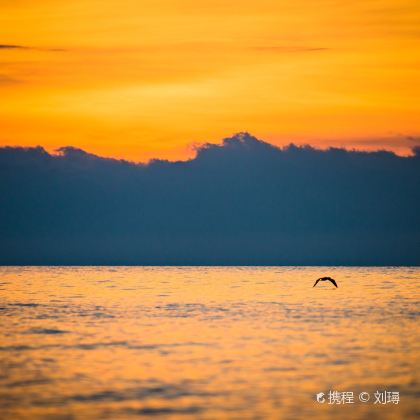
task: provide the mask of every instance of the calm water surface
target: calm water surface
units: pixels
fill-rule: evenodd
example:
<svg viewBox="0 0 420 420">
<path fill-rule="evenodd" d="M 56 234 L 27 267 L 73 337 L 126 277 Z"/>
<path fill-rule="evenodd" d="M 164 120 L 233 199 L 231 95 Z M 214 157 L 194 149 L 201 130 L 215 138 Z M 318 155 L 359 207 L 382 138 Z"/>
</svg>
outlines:
<svg viewBox="0 0 420 420">
<path fill-rule="evenodd" d="M 70 419 L 151 417 L 160 418 L 209 419 L 229 418 L 234 419 L 362 418 L 369 419 L 420 418 L 419 337 L 419 290 L 420 268 L 216 267 L 2 267 L 0 272 L 0 415 L 2 419 L 35 418 Z M 354 391 L 354 404 L 331 405 L 316 402 L 315 394 L 329 390 Z M 373 403 L 376 390 L 399 391 L 401 403 L 380 405 Z M 336 289 L 329 283 L 321 283 L 312 288 L 315 278 L 328 274 L 337 279 L 340 288 Z M 358 399 L 359 392 L 369 392 L 372 400 L 362 404 Z"/>
</svg>

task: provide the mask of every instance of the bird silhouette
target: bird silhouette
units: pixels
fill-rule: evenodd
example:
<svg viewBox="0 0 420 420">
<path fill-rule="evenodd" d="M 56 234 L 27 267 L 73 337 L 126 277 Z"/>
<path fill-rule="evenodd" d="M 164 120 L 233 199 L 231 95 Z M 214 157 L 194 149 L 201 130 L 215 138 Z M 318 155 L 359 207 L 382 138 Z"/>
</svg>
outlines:
<svg viewBox="0 0 420 420">
<path fill-rule="evenodd" d="M 318 279 L 317 279 L 313 287 L 315 287 L 319 281 L 331 281 L 332 284 L 337 288 L 338 288 L 338 286 L 336 282 L 333 278 L 329 277 L 323 277 Z"/>
</svg>

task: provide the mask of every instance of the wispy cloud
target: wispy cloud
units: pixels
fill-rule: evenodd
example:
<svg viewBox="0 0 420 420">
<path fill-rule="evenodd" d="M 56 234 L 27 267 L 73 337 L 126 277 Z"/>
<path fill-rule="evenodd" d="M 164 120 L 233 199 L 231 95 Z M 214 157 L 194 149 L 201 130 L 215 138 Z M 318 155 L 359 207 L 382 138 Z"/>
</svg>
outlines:
<svg viewBox="0 0 420 420">
<path fill-rule="evenodd" d="M 8 44 L 0 44 L 0 49 L 28 49 L 28 47 L 20 45 Z"/>
<path fill-rule="evenodd" d="M 60 48 L 52 48 L 38 47 L 21 45 L 13 44 L 0 44 L 0 50 L 30 50 L 49 51 L 53 51 L 51 52 L 58 51 L 56 52 L 66 51 L 66 49 Z"/>
<path fill-rule="evenodd" d="M 15 79 L 17 78 L 10 77 L 6 75 L 1 75 L 0 73 L 0 85 L 7 85 L 19 83 L 19 80 Z"/>
<path fill-rule="evenodd" d="M 312 52 L 321 52 L 330 50 L 330 48 L 322 47 L 295 46 L 285 46 L 269 45 L 265 45 L 263 46 L 254 46 L 252 49 L 260 51 L 266 51 L 282 53 L 291 53 Z"/>
</svg>

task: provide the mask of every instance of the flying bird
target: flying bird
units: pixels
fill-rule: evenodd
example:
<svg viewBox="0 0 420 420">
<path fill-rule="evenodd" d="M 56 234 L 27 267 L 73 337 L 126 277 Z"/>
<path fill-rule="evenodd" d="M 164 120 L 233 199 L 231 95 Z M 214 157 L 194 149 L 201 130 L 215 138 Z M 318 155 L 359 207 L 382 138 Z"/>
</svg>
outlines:
<svg viewBox="0 0 420 420">
<path fill-rule="evenodd" d="M 324 277 L 317 279 L 313 287 L 315 287 L 319 281 L 331 281 L 332 284 L 337 288 L 338 288 L 336 281 L 333 278 L 329 277 Z"/>
</svg>

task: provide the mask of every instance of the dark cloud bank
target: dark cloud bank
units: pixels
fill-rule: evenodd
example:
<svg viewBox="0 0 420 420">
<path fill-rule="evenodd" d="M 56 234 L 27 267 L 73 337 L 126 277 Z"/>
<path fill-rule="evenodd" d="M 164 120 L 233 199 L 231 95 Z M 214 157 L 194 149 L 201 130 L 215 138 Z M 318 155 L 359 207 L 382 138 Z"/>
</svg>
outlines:
<svg viewBox="0 0 420 420">
<path fill-rule="evenodd" d="M 413 157 L 400 157 L 388 152 L 353 152 L 337 149 L 322 151 L 308 147 L 290 146 L 281 150 L 246 134 L 239 134 L 224 141 L 222 145 L 205 145 L 199 149 L 196 158 L 186 162 L 154 161 L 144 166 L 122 161 L 101 158 L 73 148 L 63 148 L 60 155 L 50 155 L 41 148 L 0 148 L 0 264 L 105 264 L 188 265 L 192 264 L 289 265 L 420 265 L 420 149 L 415 149 Z"/>
</svg>

